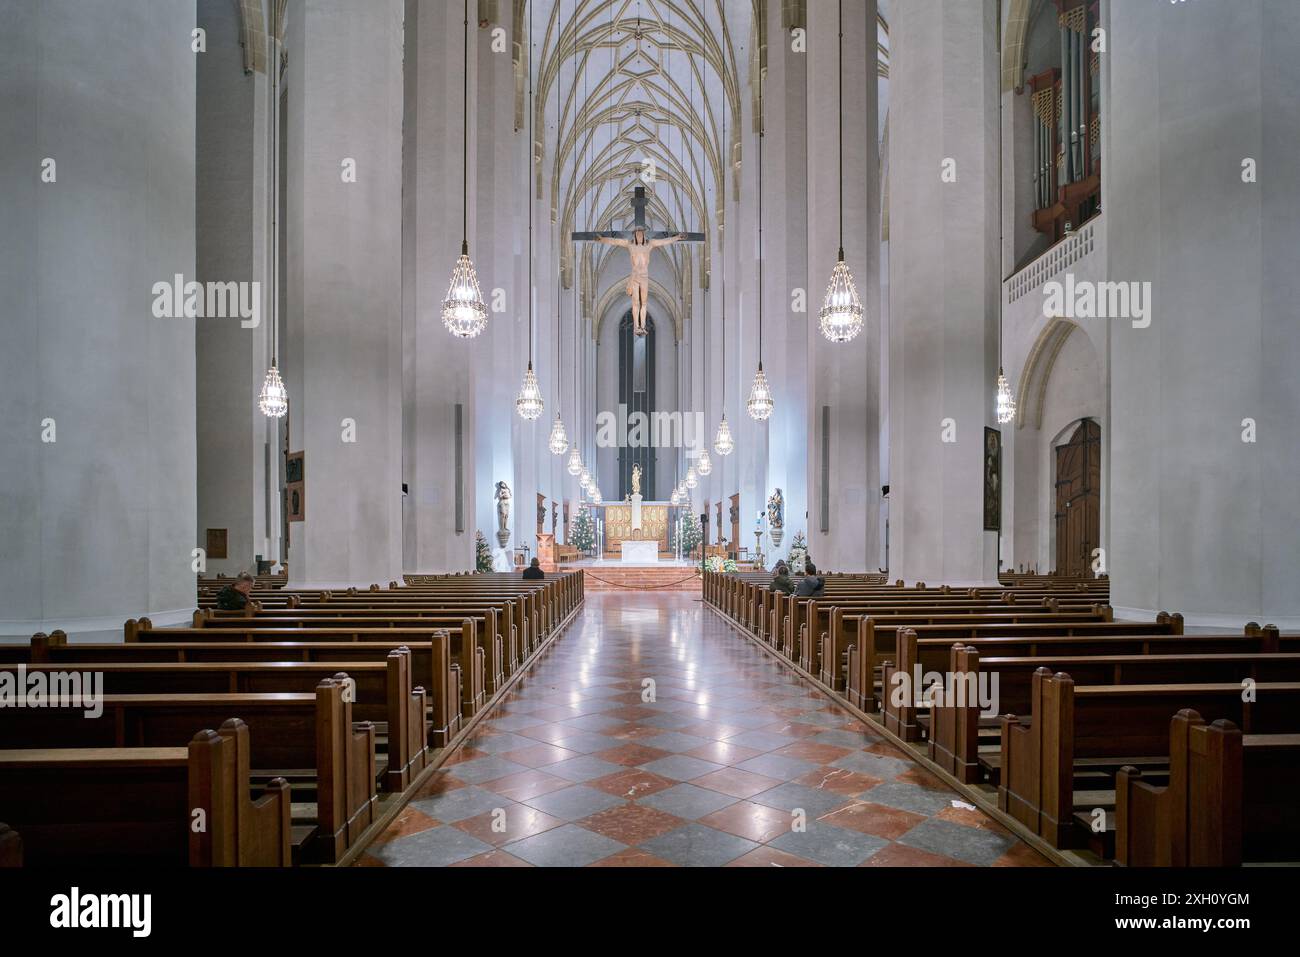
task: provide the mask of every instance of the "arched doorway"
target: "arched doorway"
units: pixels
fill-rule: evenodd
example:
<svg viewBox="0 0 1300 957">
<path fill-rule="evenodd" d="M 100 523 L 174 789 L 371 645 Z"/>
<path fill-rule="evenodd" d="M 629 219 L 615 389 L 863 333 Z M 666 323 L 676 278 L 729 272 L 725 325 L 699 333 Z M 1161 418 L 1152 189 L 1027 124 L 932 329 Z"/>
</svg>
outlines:
<svg viewBox="0 0 1300 957">
<path fill-rule="evenodd" d="M 1100 543 L 1100 472 L 1101 432 L 1099 424 L 1090 419 L 1083 419 L 1067 443 L 1055 449 L 1056 469 L 1056 505 L 1054 518 L 1056 523 L 1056 571 L 1062 575 L 1084 575 L 1090 571 L 1093 551 Z"/>
</svg>

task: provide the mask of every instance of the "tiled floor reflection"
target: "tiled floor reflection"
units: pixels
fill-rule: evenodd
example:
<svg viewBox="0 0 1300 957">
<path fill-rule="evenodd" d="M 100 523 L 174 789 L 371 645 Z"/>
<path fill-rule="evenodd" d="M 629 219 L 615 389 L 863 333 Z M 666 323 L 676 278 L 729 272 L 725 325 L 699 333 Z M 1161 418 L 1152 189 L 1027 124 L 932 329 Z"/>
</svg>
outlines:
<svg viewBox="0 0 1300 957">
<path fill-rule="evenodd" d="M 731 631 L 688 594 L 612 592 L 590 596 L 575 623 L 368 850 L 362 864 L 435 866 L 1029 866 L 1049 863 L 984 814 L 959 805 L 957 795 L 785 668 Z"/>
</svg>

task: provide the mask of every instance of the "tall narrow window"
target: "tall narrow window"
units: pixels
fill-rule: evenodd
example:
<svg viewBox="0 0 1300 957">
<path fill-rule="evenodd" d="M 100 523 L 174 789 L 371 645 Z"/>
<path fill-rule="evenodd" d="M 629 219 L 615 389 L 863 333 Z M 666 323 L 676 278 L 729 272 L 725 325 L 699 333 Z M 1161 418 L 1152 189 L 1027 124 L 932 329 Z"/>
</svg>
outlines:
<svg viewBox="0 0 1300 957">
<path fill-rule="evenodd" d="M 639 464 L 641 471 L 641 494 L 646 501 L 655 501 L 655 448 L 651 445 L 653 418 L 655 407 L 655 372 L 654 359 L 656 335 L 654 319 L 647 315 L 645 336 L 639 337 L 634 334 L 630 309 L 619 324 L 619 402 L 626 410 L 628 425 L 626 436 L 620 435 L 621 446 L 618 454 L 619 499 L 632 493 L 632 469 Z"/>
</svg>

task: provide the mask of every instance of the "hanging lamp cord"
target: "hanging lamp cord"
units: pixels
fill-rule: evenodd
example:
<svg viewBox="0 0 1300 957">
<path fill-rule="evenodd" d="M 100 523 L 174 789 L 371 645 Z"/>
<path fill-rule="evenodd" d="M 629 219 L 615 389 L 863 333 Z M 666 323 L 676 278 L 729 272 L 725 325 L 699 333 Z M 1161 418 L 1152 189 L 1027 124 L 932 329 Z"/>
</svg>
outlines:
<svg viewBox="0 0 1300 957">
<path fill-rule="evenodd" d="M 843 137 L 843 33 L 842 8 L 843 0 L 839 0 L 838 13 L 838 26 L 839 32 L 838 39 L 839 47 L 837 68 L 838 78 L 838 119 L 839 129 L 838 133 L 839 171 L 839 246 L 838 259 L 843 262 L 844 256 L 844 210 Z"/>
<path fill-rule="evenodd" d="M 463 214 L 462 222 L 463 228 L 462 255 L 468 255 L 467 205 L 468 201 L 468 46 L 468 21 L 469 1 L 465 0 L 464 9 L 464 65 L 463 88 Z"/>
</svg>

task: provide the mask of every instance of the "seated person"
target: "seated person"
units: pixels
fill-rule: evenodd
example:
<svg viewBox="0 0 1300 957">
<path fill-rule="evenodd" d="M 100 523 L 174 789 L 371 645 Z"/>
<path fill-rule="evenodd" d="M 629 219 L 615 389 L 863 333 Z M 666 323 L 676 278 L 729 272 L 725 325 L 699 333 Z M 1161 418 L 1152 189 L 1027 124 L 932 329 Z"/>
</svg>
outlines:
<svg viewBox="0 0 1300 957">
<path fill-rule="evenodd" d="M 248 597 L 254 585 L 254 577 L 249 573 L 245 571 L 239 573 L 234 582 L 223 587 L 218 593 L 216 599 L 217 607 L 222 610 L 242 610 L 246 608 L 249 601 Z"/>
<path fill-rule="evenodd" d="M 819 597 L 824 591 L 825 579 L 817 574 L 816 565 L 808 558 L 805 563 L 805 575 L 800 581 L 795 592 L 796 596 L 805 597 Z"/>
<path fill-rule="evenodd" d="M 793 593 L 795 589 L 795 585 L 789 576 L 789 571 L 788 567 L 784 561 L 779 561 L 774 570 L 774 576 L 770 585 L 770 590 L 781 592 L 788 595 Z"/>
<path fill-rule="evenodd" d="M 531 560 L 530 564 L 523 572 L 521 577 L 525 580 L 540 580 L 545 578 L 545 574 L 540 565 L 539 559 L 535 557 Z"/>
</svg>

